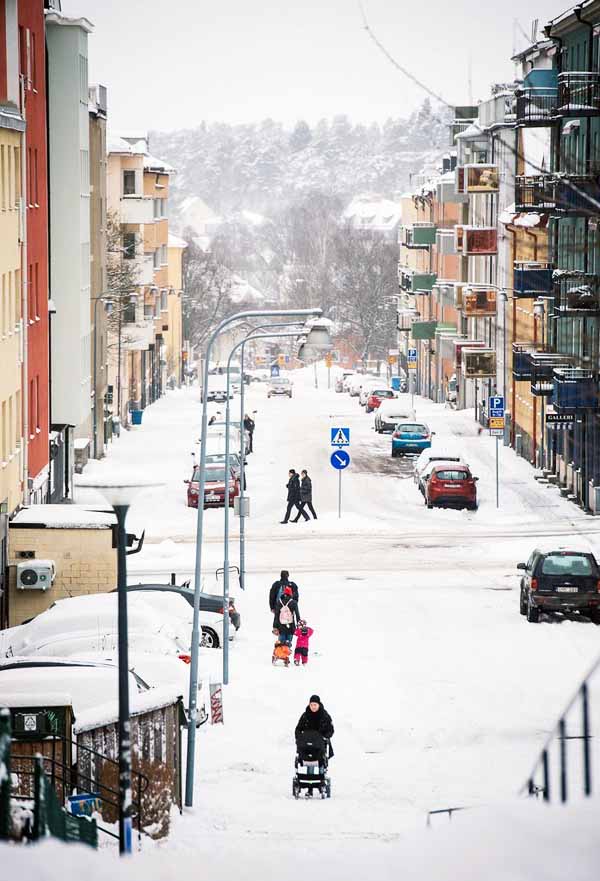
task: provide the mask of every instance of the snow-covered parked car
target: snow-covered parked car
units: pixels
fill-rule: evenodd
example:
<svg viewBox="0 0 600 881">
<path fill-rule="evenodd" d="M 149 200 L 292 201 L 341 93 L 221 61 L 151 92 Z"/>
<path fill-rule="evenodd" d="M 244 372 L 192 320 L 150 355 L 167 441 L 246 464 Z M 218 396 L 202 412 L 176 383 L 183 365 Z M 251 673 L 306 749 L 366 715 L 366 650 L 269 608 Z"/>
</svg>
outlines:
<svg viewBox="0 0 600 881">
<path fill-rule="evenodd" d="M 375 413 L 374 420 L 374 429 L 379 433 L 392 433 L 399 422 L 405 420 L 413 420 L 417 417 L 415 411 L 410 404 L 410 400 L 408 396 L 397 399 L 383 401 Z"/>
<path fill-rule="evenodd" d="M 454 448 L 450 443 L 443 443 L 433 444 L 419 455 L 415 462 L 413 473 L 413 477 L 416 484 L 419 485 L 422 472 L 432 461 L 449 462 L 461 462 L 466 465 L 459 450 Z"/>
</svg>

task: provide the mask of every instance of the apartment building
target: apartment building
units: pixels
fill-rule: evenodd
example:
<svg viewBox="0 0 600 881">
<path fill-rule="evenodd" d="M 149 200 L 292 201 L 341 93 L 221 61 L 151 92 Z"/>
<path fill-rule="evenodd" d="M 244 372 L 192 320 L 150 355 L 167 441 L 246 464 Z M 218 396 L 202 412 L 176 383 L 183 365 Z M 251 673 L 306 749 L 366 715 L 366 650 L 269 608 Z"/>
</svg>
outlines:
<svg viewBox="0 0 600 881">
<path fill-rule="evenodd" d="M 27 475 L 24 467 L 22 421 L 24 363 L 26 356 L 24 332 L 21 274 L 23 260 L 21 230 L 22 217 L 21 178 L 25 124 L 19 109 L 19 51 L 17 5 L 15 0 L 0 0 L 0 365 L 0 627 L 5 619 L 5 589 L 7 585 L 8 538 L 8 520 L 21 504 Z"/>
<path fill-rule="evenodd" d="M 69 18 L 56 10 L 46 15 L 48 88 L 50 227 L 50 290 L 53 307 L 51 322 L 51 481 L 49 497 L 52 502 L 72 497 L 72 475 L 74 467 L 75 438 L 89 439 L 92 432 L 90 286 L 90 152 L 88 99 L 88 36 L 92 30 L 92 24 L 85 18 Z"/>
<path fill-rule="evenodd" d="M 121 271 L 115 273 L 115 277 L 124 280 L 124 289 L 112 292 L 117 314 L 109 329 L 109 382 L 114 388 L 114 408 L 124 425 L 129 421 L 132 413 L 138 414 L 164 392 L 167 379 L 167 364 L 165 337 L 169 330 L 168 213 L 169 178 L 174 169 L 150 154 L 146 134 L 131 134 L 109 139 L 108 149 L 108 176 L 107 193 L 108 209 L 120 228 L 121 234 L 119 253 L 109 257 L 121 264 Z"/>
<path fill-rule="evenodd" d="M 27 480 L 24 486 L 24 502 L 41 503 L 47 500 L 49 481 L 49 342 L 48 279 L 48 197 L 46 75 L 44 0 L 18 0 L 19 49 L 19 68 L 22 87 L 20 98 L 21 113 L 26 123 L 24 159 L 21 170 L 26 225 L 23 243 L 23 270 L 22 277 L 27 313 L 24 317 L 26 356 L 24 369 L 22 406 L 25 468 Z"/>
</svg>

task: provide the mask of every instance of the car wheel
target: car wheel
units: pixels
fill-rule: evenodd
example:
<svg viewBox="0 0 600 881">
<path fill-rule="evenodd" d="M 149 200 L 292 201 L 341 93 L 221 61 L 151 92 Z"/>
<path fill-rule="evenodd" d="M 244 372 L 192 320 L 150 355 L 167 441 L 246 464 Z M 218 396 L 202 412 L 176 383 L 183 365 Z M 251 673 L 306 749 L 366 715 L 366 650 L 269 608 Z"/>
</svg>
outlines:
<svg viewBox="0 0 600 881">
<path fill-rule="evenodd" d="M 533 606 L 528 599 L 526 609 L 526 617 L 528 622 L 533 623 L 538 623 L 540 613 L 538 608 Z"/>
<path fill-rule="evenodd" d="M 594 608 L 589 610 L 589 616 L 592 622 L 597 625 L 600 625 L 600 609 Z"/>
<path fill-rule="evenodd" d="M 220 646 L 219 639 L 217 634 L 211 627 L 202 626 L 202 631 L 201 646 L 207 648 L 219 648 Z"/>
<path fill-rule="evenodd" d="M 519 608 L 520 614 L 524 616 L 527 614 L 527 605 L 522 589 L 521 589 L 520 593 Z"/>
<path fill-rule="evenodd" d="M 467 505 L 467 509 L 472 511 L 476 511 L 478 507 L 477 503 L 471 503 Z"/>
<path fill-rule="evenodd" d="M 434 506 L 432 502 L 431 502 L 426 498 L 425 497 L 425 502 L 426 504 L 428 509 L 433 509 Z"/>
<path fill-rule="evenodd" d="M 300 788 L 299 784 L 296 779 L 297 778 L 293 778 L 293 786 L 292 790 L 294 799 L 298 799 L 300 794 Z"/>
<path fill-rule="evenodd" d="M 396 458 L 397 456 L 397 451 L 392 448 L 391 454 L 392 458 Z"/>
</svg>

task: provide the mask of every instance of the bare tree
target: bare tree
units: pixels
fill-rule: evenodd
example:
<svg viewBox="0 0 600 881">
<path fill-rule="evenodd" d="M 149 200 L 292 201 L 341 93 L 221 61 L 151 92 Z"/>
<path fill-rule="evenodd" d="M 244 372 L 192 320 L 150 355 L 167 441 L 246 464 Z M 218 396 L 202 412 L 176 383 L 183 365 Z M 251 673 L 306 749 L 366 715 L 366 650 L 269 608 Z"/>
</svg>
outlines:
<svg viewBox="0 0 600 881">
<path fill-rule="evenodd" d="M 394 323 L 390 321 L 385 298 L 397 293 L 397 254 L 395 244 L 379 235 L 355 230 L 350 225 L 339 229 L 336 237 L 334 261 L 335 280 L 337 291 L 335 317 L 341 327 L 361 339 L 364 360 L 372 354 L 380 357 L 395 339 Z"/>
<path fill-rule="evenodd" d="M 234 307 L 231 298 L 232 279 L 229 270 L 216 260 L 212 253 L 203 251 L 193 240 L 193 232 L 186 236 L 188 243 L 183 259 L 183 285 L 185 293 L 183 315 L 185 334 L 192 344 L 201 347 L 209 334 L 222 319 L 233 313 Z"/>
</svg>

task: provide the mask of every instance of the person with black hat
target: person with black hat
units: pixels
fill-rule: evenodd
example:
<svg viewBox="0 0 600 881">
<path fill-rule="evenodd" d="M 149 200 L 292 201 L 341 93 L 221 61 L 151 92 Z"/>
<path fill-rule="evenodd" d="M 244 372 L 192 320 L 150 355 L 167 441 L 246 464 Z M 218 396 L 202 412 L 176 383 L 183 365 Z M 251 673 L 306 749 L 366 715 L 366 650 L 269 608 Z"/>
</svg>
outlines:
<svg viewBox="0 0 600 881">
<path fill-rule="evenodd" d="M 334 728 L 331 717 L 325 709 L 318 694 L 314 694 L 310 696 L 309 703 L 298 722 L 295 731 L 296 740 L 301 732 L 310 731 L 317 732 L 329 742 L 329 758 L 334 755 L 330 740 L 334 733 Z"/>
</svg>

